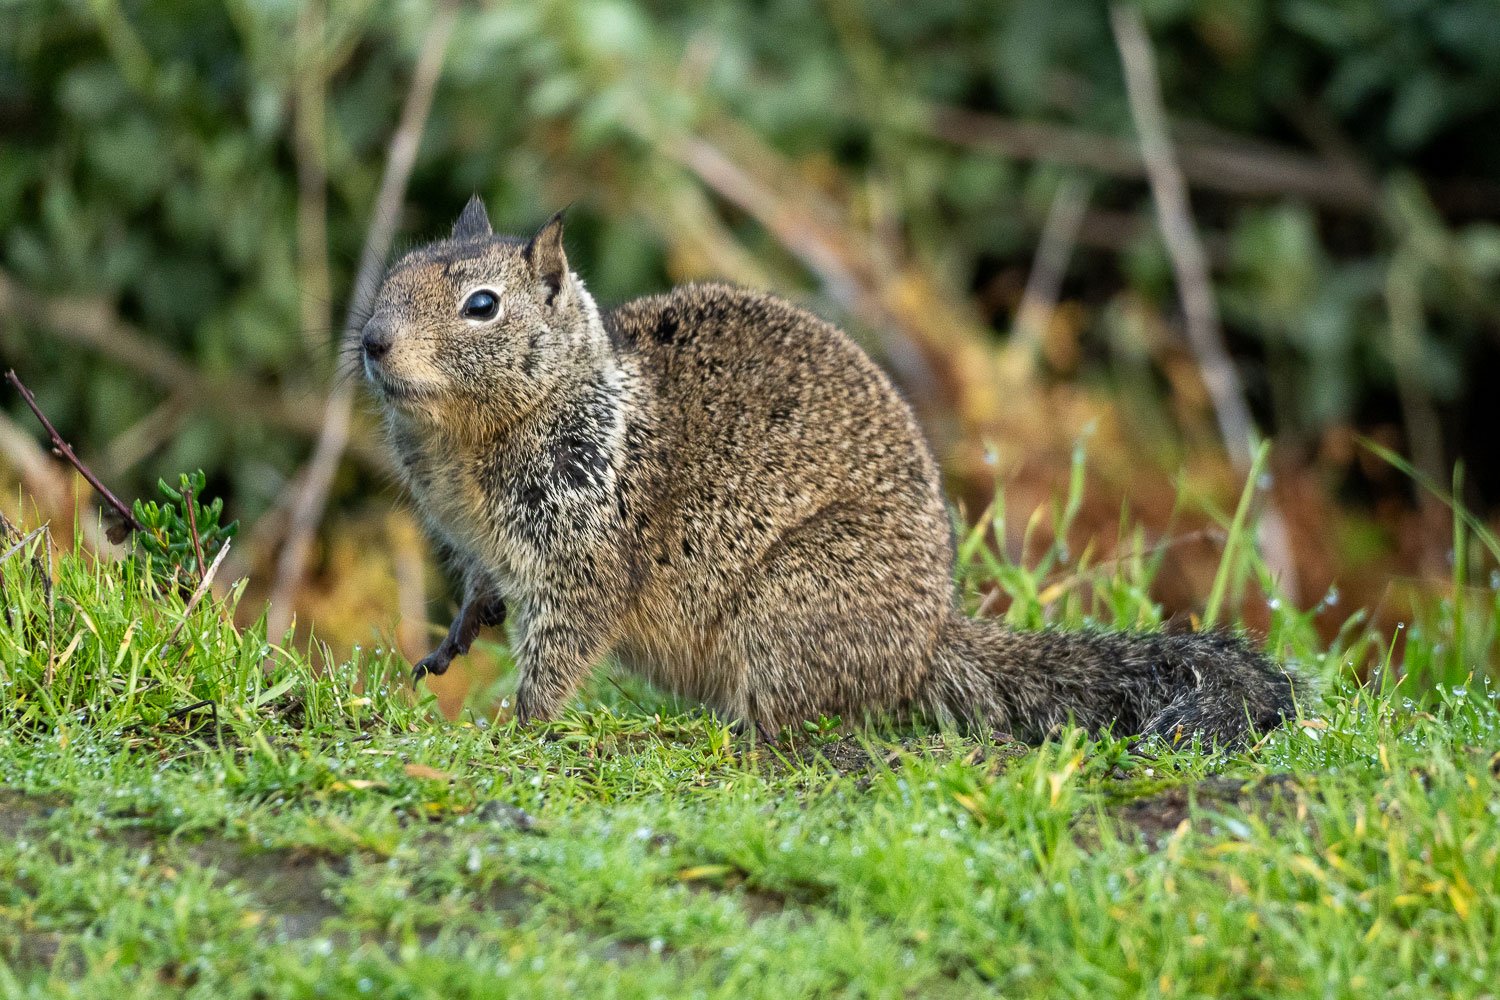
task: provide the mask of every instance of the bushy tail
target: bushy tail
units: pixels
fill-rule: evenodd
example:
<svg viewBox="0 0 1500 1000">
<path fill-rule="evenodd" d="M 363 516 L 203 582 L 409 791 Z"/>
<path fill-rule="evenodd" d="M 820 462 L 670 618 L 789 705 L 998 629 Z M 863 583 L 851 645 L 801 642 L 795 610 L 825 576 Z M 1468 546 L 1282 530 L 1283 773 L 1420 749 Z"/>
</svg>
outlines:
<svg viewBox="0 0 1500 1000">
<path fill-rule="evenodd" d="M 930 711 L 966 722 L 1006 729 L 1024 739 L 1038 740 L 1069 719 L 1094 733 L 1109 727 L 1116 735 L 1151 734 L 1173 741 L 1195 735 L 1226 746 L 1241 742 L 1251 731 L 1272 729 L 1294 714 L 1292 678 L 1236 635 L 1224 631 L 1182 634 L 1114 632 L 1014 631 L 995 621 L 954 616 L 939 649 L 925 693 Z"/>
</svg>

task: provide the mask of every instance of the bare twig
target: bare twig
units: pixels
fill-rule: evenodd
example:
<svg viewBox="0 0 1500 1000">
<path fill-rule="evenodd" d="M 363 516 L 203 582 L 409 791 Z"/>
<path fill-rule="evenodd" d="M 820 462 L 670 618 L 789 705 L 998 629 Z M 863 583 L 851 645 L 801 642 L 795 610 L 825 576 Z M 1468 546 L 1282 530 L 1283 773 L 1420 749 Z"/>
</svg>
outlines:
<svg viewBox="0 0 1500 1000">
<path fill-rule="evenodd" d="M 1254 426 L 1241 382 L 1225 344 L 1206 257 L 1191 214 L 1187 188 L 1171 142 L 1152 47 L 1137 9 L 1120 3 L 1111 8 L 1111 20 L 1124 71 L 1128 100 L 1138 137 L 1161 233 L 1173 266 L 1189 342 L 1212 403 L 1223 442 L 1235 467 L 1245 473 L 1252 465 Z M 1296 592 L 1296 573 L 1285 522 L 1274 504 L 1268 504 L 1260 529 L 1268 563 L 1287 589 Z"/>
<path fill-rule="evenodd" d="M 44 686 L 50 687 L 55 670 L 57 658 L 55 643 L 55 612 L 50 565 L 51 536 L 49 525 L 45 523 L 24 535 L 0 513 L 0 545 L 14 537 L 18 540 L 0 556 L 0 564 L 5 563 L 39 536 L 42 540 L 41 552 L 33 551 L 31 555 L 32 568 L 42 586 L 48 621 L 48 665 L 44 673 Z M 0 600 L 5 600 L 5 613 L 8 621 L 14 623 L 14 610 L 4 595 L 3 574 L 0 574 Z M 0 677 L 8 677 L 4 664 L 0 662 Z"/>
<path fill-rule="evenodd" d="M 42 534 L 45 529 L 45 525 L 24 534 L 0 556 L 0 564 L 6 562 L 34 539 Z M 9 540 L 8 535 L 5 540 Z"/>
<path fill-rule="evenodd" d="M 102 299 L 53 299 L 28 290 L 0 270 L 0 314 L 15 316 L 50 330 L 73 344 L 89 349 L 143 378 L 146 382 L 181 399 L 184 404 L 200 410 L 212 410 L 222 417 L 240 418 L 310 436 L 318 434 L 322 425 L 321 406 L 309 399 L 285 398 L 240 378 L 211 377 L 124 320 Z M 372 469 L 389 469 L 389 456 L 367 434 L 355 437 L 349 449 Z"/>
<path fill-rule="evenodd" d="M 185 607 L 181 619 L 162 647 L 163 653 L 176 641 L 192 612 L 208 591 L 222 563 L 230 550 L 230 542 L 225 540 L 212 562 L 205 571 Z"/>
<path fill-rule="evenodd" d="M 1192 218 L 1186 185 L 1171 145 L 1151 46 L 1137 10 L 1122 5 L 1112 8 L 1112 22 L 1125 73 L 1127 95 L 1140 142 L 1159 225 L 1172 265 L 1184 314 L 1187 335 L 1212 401 L 1222 438 L 1237 468 L 1248 469 L 1251 460 L 1253 424 L 1237 373 L 1225 346 L 1206 257 Z"/>
<path fill-rule="evenodd" d="M 396 509 L 387 518 L 387 536 L 390 546 L 397 593 L 399 618 L 395 633 L 397 649 L 413 663 L 431 649 L 426 644 L 427 623 L 424 552 L 420 528 L 408 511 Z"/>
<path fill-rule="evenodd" d="M 127 427 L 105 444 L 101 450 L 102 458 L 98 462 L 102 475 L 108 478 L 118 478 L 163 445 L 176 434 L 187 409 L 182 400 L 175 395 L 170 395 L 144 416 Z"/>
<path fill-rule="evenodd" d="M 206 572 L 206 564 L 197 526 L 194 508 L 194 492 L 190 484 L 182 491 L 183 503 L 188 518 L 191 540 L 200 577 Z"/>
<path fill-rule="evenodd" d="M 742 131 L 732 138 L 736 156 L 705 136 L 683 135 L 661 141 L 661 151 L 715 193 L 744 210 L 820 281 L 826 294 L 879 336 L 887 358 L 904 385 L 919 399 L 941 392 L 978 439 L 1004 417 L 997 388 L 1008 380 L 997 358 L 978 334 L 979 322 L 949 295 L 934 287 L 919 269 L 908 267 L 894 277 L 882 281 L 863 241 L 847 238 L 855 227 L 848 212 L 796 177 L 781 157 Z"/>
<path fill-rule="evenodd" d="M 49 524 L 41 525 L 43 544 L 41 553 L 33 552 L 33 567 L 41 582 L 48 619 L 48 637 L 47 641 L 48 661 L 44 679 L 46 687 L 50 687 L 57 667 L 55 605 L 50 561 L 52 540 Z"/>
<path fill-rule="evenodd" d="M 128 507 L 98 479 L 91 469 L 80 460 L 69 444 L 65 442 L 38 405 L 33 394 L 18 377 L 14 370 L 7 370 L 5 378 L 18 392 L 28 407 L 38 419 L 47 433 L 53 447 L 68 463 L 72 465 L 133 531 L 140 531 L 143 527 Z"/>
<path fill-rule="evenodd" d="M 1446 478 L 1440 421 L 1430 395 L 1420 378 L 1423 324 L 1419 265 L 1410 251 L 1404 249 L 1397 252 L 1387 269 L 1385 295 L 1389 317 L 1390 344 L 1398 399 L 1408 446 L 1415 467 L 1432 482 L 1441 483 Z M 1440 567 L 1447 511 L 1424 490 L 1417 496 L 1423 524 L 1422 547 L 1424 558 L 1434 570 Z"/>
<path fill-rule="evenodd" d="M 68 520 L 77 525 L 87 546 L 97 551 L 105 550 L 110 543 L 97 518 L 79 516 L 79 491 L 74 488 L 75 479 L 71 469 L 56 461 L 31 433 L 17 425 L 6 413 L 0 410 L 0 455 L 18 474 L 25 494 L 43 515 L 61 518 L 65 513 Z"/>
<path fill-rule="evenodd" d="M 1032 367 L 1042 348 L 1045 335 L 1056 308 L 1062 285 L 1089 199 L 1089 183 L 1070 177 L 1061 183 L 1052 201 L 1018 310 L 1010 350 L 1025 366 Z"/>
<path fill-rule="evenodd" d="M 352 336 L 357 321 L 369 312 L 399 218 L 399 212 L 436 87 L 456 15 L 452 7 L 441 7 L 424 42 L 397 128 L 391 142 L 371 224 L 367 233 L 345 323 L 345 336 Z M 332 481 L 349 439 L 354 387 L 350 379 L 337 380 L 328 398 L 322 428 L 291 511 L 288 533 L 279 559 L 268 612 L 268 635 L 282 635 L 291 619 L 291 597 L 302 578 L 309 548 L 325 510 Z"/>
<path fill-rule="evenodd" d="M 325 0 L 304 0 L 298 5 L 294 40 L 295 56 L 295 78 L 292 90 L 293 122 L 293 145 L 297 184 L 296 222 L 300 321 L 306 348 L 314 351 L 322 340 L 318 332 L 328 323 L 327 309 L 331 285 L 328 262 L 327 203 L 326 83 L 329 70 L 325 51 L 324 30 Z"/>
<path fill-rule="evenodd" d="M 16 612 L 10 600 L 6 589 L 4 572 L 0 569 L 0 608 L 4 609 L 5 621 L 9 627 L 14 628 L 15 624 Z M 20 533 L 0 510 L 0 544 L 4 544 Z M 0 680 L 9 683 L 9 673 L 2 659 L 0 662 Z M 0 557 L 0 564 L 4 563 L 16 549 L 12 549 L 10 553 Z"/>
<path fill-rule="evenodd" d="M 1342 162 L 1262 143 L 1189 141 L 1179 145 L 1179 162 L 1187 180 L 1196 187 L 1253 197 L 1299 197 L 1339 211 L 1369 215 L 1378 209 L 1378 189 L 1366 176 Z M 1141 153 L 1128 141 L 1074 127 L 1045 122 L 1019 121 L 957 108 L 936 107 L 922 126 L 928 134 L 957 145 L 991 150 L 1013 159 L 1041 161 L 1082 168 L 1110 176 L 1145 179 L 1149 168 Z"/>
</svg>

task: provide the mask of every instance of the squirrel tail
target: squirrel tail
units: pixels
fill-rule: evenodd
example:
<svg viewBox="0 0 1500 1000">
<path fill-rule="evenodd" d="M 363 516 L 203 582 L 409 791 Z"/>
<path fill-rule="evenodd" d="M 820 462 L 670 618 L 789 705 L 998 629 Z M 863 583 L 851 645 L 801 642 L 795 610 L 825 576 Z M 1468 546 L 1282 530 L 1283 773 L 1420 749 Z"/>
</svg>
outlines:
<svg viewBox="0 0 1500 1000">
<path fill-rule="evenodd" d="M 1265 731 L 1294 716 L 1293 678 L 1233 633 L 1220 631 L 1184 634 L 1095 631 L 1014 631 L 997 621 L 953 616 L 933 661 L 925 695 L 934 715 L 1007 730 L 1024 739 L 1039 739 L 1069 720 L 1094 733 L 1109 727 L 1117 735 L 1158 735 L 1172 742 L 1195 735 L 1224 746 L 1239 744 L 1253 731 Z"/>
</svg>

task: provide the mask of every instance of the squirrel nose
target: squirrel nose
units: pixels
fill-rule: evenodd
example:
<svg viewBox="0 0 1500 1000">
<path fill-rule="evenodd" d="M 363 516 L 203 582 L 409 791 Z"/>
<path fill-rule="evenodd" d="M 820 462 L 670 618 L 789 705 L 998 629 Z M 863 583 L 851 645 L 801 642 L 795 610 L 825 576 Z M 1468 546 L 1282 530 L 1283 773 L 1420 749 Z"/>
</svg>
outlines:
<svg viewBox="0 0 1500 1000">
<path fill-rule="evenodd" d="M 388 353 L 394 340 L 394 331 L 391 325 L 382 319 L 376 318 L 366 323 L 361 336 L 361 343 L 365 356 L 372 361 L 378 361 Z"/>
</svg>

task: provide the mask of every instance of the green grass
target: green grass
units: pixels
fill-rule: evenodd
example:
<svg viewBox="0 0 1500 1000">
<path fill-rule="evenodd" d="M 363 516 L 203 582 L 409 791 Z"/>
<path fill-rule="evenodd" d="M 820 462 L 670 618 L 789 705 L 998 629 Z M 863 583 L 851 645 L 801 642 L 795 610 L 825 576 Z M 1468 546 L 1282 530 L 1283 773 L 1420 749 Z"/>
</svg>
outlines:
<svg viewBox="0 0 1500 1000">
<path fill-rule="evenodd" d="M 534 730 L 441 720 L 404 685 L 405 666 L 378 652 L 335 664 L 267 644 L 260 628 L 237 630 L 211 599 L 184 618 L 184 597 L 159 594 L 129 567 L 62 557 L 50 603 L 33 560 L 37 538 L 0 565 L 0 996 L 411 997 L 505 996 L 1349 996 L 1493 996 L 1500 981 L 1500 734 L 1496 692 L 1485 675 L 1498 611 L 1494 591 L 1458 588 L 1413 617 L 1402 657 L 1389 661 L 1355 621 L 1331 650 L 1319 647 L 1308 612 L 1276 607 L 1268 646 L 1304 674 L 1303 721 L 1233 756 L 1063 735 L 1035 749 L 941 732 L 823 726 L 753 753 L 716 720 L 629 682 L 594 681 L 562 722 Z M 1092 567 L 1058 547 L 1020 567 L 967 543 L 961 581 L 1002 580 L 1018 622 L 1156 624 L 1146 587 L 1157 560 L 1143 543 L 1123 562 Z M 1242 536 L 1216 590 L 1231 608 L 1263 570 Z M 1369 658 L 1379 667 L 1379 688 L 1356 685 L 1347 664 Z"/>
</svg>

